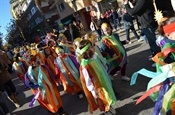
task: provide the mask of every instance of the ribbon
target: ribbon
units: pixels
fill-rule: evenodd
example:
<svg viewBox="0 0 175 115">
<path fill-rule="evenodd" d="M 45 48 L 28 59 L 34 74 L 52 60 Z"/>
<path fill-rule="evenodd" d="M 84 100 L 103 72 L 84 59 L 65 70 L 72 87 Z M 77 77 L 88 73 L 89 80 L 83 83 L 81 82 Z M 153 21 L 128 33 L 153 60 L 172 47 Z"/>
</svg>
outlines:
<svg viewBox="0 0 175 115">
<path fill-rule="evenodd" d="M 173 84 L 171 88 L 169 90 L 164 96 L 162 108 L 161 112 L 162 110 L 162 114 L 166 113 L 168 108 L 168 104 L 170 104 L 169 107 L 170 105 L 169 109 L 173 107 L 171 107 L 171 103 L 169 103 L 169 101 L 172 102 L 171 98 L 175 96 L 175 84 Z"/>
<path fill-rule="evenodd" d="M 38 98 L 40 94 L 40 91 L 38 91 L 35 96 L 34 96 L 32 100 L 29 104 L 29 107 L 33 107 L 36 102 L 36 101 Z"/>
<path fill-rule="evenodd" d="M 162 84 L 160 84 L 156 86 L 145 92 L 145 94 L 143 95 L 137 100 L 136 105 L 143 101 L 145 99 L 152 94 L 160 90 L 162 86 Z"/>
<path fill-rule="evenodd" d="M 147 70 L 143 68 L 143 69 L 140 70 L 134 73 L 133 74 L 131 78 L 131 80 L 130 85 L 134 85 L 136 82 L 138 75 L 139 74 L 140 74 L 149 78 L 153 78 L 161 73 L 152 72 Z"/>
<path fill-rule="evenodd" d="M 175 76 L 175 72 L 174 74 L 175 69 L 174 71 L 175 67 L 174 69 L 175 63 L 170 63 L 172 64 L 168 64 L 161 67 L 162 73 L 161 73 L 152 79 L 151 79 L 149 83 L 148 82 L 147 90 L 154 86 L 155 86 L 166 80 L 168 78 Z"/>
<path fill-rule="evenodd" d="M 167 91 L 169 87 L 169 79 L 165 80 L 162 87 L 158 97 L 154 108 L 153 115 L 159 115 L 161 108 L 162 108 L 162 104 L 164 95 Z"/>
</svg>

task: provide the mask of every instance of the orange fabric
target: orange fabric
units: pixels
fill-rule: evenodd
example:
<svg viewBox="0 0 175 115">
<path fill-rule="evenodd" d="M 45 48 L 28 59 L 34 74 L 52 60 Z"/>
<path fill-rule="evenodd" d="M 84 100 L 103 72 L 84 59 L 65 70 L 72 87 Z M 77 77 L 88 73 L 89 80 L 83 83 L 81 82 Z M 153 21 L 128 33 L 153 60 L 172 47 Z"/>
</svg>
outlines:
<svg viewBox="0 0 175 115">
<path fill-rule="evenodd" d="M 97 92 L 97 97 L 101 100 L 102 100 L 104 106 L 104 109 L 103 106 L 100 106 L 99 105 L 99 109 L 102 110 L 106 109 L 105 110 L 105 111 L 109 111 L 110 107 L 109 109 L 110 105 L 108 103 L 107 98 L 106 100 L 105 95 L 102 89 L 102 87 L 99 81 L 98 77 L 95 77 L 98 75 L 96 75 L 94 70 L 93 67 L 92 67 L 89 65 L 87 65 L 86 69 L 87 67 L 89 75 L 91 78 L 94 86 Z M 101 109 L 100 107 L 102 107 Z"/>
<path fill-rule="evenodd" d="M 172 102 L 172 114 L 170 115 L 175 115 L 175 98 Z"/>
<path fill-rule="evenodd" d="M 40 94 L 37 100 L 38 100 L 38 101 L 43 108 L 45 108 L 51 112 L 54 113 L 58 112 L 58 110 L 61 106 L 62 108 L 62 101 L 60 95 L 60 93 L 56 84 L 49 74 L 47 70 L 43 67 L 41 66 L 42 71 L 43 71 L 47 78 L 50 83 L 51 86 L 50 87 L 48 83 L 47 85 L 47 83 L 43 78 L 42 82 L 45 89 L 45 92 L 44 99 L 42 99 L 42 93 L 40 93 Z M 33 70 L 36 76 L 37 76 L 36 79 L 37 81 L 38 79 L 38 71 L 35 71 L 35 69 Z M 37 92 L 38 91 L 33 89 L 32 91 L 34 94 L 34 96 Z M 57 102 L 58 100 L 58 105 L 56 105 L 56 103 L 54 99 L 54 97 L 55 95 Z M 52 92 L 50 88 L 53 88 L 54 92 L 54 94 Z"/>
<path fill-rule="evenodd" d="M 65 58 L 69 55 L 62 55 L 60 58 L 62 62 L 64 67 L 62 67 L 66 70 L 66 74 L 67 73 L 69 78 L 73 84 L 73 86 L 69 86 L 63 74 L 61 72 L 60 75 L 60 79 L 62 82 L 64 89 L 67 93 L 72 93 L 73 94 L 78 92 L 82 90 L 78 82 L 71 73 L 67 67 L 63 60 L 65 59 L 63 58 Z"/>
<path fill-rule="evenodd" d="M 104 43 L 112 50 L 113 50 L 118 57 L 116 60 L 118 61 L 116 62 L 120 62 L 122 59 L 121 55 L 120 57 L 121 53 L 119 51 L 121 50 L 117 49 L 116 48 L 113 44 L 112 44 L 110 40 L 106 38 L 105 40 L 104 38 Z"/>
<path fill-rule="evenodd" d="M 94 98 L 90 91 L 87 89 L 84 77 L 82 72 L 82 68 L 80 66 L 80 71 L 81 81 L 83 88 L 84 91 L 90 107 L 90 112 L 91 112 L 97 109 L 96 106 L 97 108 L 97 103 L 93 100 L 97 100 L 98 104 L 98 108 L 102 111 L 109 111 L 110 107 L 110 105 L 108 103 L 107 99 L 105 97 L 104 93 L 102 89 L 102 87 L 98 79 L 97 75 L 96 75 L 94 70 L 93 69 L 90 65 L 86 65 L 86 68 L 89 74 L 89 76 L 91 79 L 95 89 L 97 93 L 97 99 L 94 99 Z"/>
<path fill-rule="evenodd" d="M 156 54 L 152 59 L 153 61 L 161 65 L 165 65 L 166 63 L 160 60 L 160 58 L 161 56 L 164 60 L 165 57 L 162 52 L 160 52 Z"/>
<path fill-rule="evenodd" d="M 52 72 L 55 76 L 56 75 L 55 68 L 54 61 L 56 58 L 51 55 L 49 55 L 46 59 L 45 57 L 46 61 L 45 60 L 46 64 Z"/>
<path fill-rule="evenodd" d="M 80 67 L 80 79 L 82 86 L 83 89 L 87 99 L 89 105 L 89 109 L 90 113 L 94 113 L 92 112 L 98 109 L 98 106 L 93 96 L 89 90 L 87 89 L 84 77 L 82 71 L 82 67 Z"/>
<path fill-rule="evenodd" d="M 168 55 L 169 53 L 174 52 L 175 52 L 175 49 L 173 48 L 168 48 L 163 51 L 158 53 L 152 58 L 154 62 L 155 62 L 161 65 L 165 65 L 166 63 L 160 60 L 161 58 L 165 59 Z"/>
<path fill-rule="evenodd" d="M 58 101 L 58 105 L 57 106 L 54 100 L 53 95 L 50 89 L 48 88 L 50 88 L 43 79 L 43 84 L 46 90 L 45 97 L 44 95 L 44 100 L 42 100 L 42 96 L 40 96 L 40 98 L 42 101 L 43 106 L 44 106 L 50 111 L 53 113 L 56 113 L 61 106 L 62 106 L 62 102 L 59 91 L 56 84 L 51 77 L 50 77 L 48 72 L 43 67 L 42 69 L 46 75 L 49 81 L 52 85 L 55 95 Z"/>
</svg>

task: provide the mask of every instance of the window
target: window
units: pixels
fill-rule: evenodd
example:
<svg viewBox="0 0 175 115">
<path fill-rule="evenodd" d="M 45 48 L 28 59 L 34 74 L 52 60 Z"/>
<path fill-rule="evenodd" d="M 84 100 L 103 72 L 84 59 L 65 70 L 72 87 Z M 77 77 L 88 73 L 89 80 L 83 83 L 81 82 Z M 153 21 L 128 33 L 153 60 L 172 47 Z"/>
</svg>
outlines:
<svg viewBox="0 0 175 115">
<path fill-rule="evenodd" d="M 59 6 L 59 10 L 62 11 L 66 8 L 65 7 L 63 3 L 62 2 Z"/>
<path fill-rule="evenodd" d="M 34 15 L 36 11 L 36 8 L 34 6 L 31 10 L 31 14 Z"/>
<path fill-rule="evenodd" d="M 35 23 L 38 25 L 42 20 L 42 18 L 38 17 L 35 19 Z"/>
</svg>

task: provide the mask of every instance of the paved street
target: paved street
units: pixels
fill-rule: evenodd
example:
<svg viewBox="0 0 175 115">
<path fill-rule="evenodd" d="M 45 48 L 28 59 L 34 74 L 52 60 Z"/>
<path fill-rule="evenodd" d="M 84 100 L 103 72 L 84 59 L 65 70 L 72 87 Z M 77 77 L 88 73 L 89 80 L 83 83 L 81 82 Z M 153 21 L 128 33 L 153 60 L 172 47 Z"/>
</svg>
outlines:
<svg viewBox="0 0 175 115">
<path fill-rule="evenodd" d="M 118 99 L 117 103 L 114 106 L 117 112 L 117 115 L 151 115 L 151 113 L 153 109 L 154 103 L 148 98 L 138 105 L 135 105 L 136 100 L 141 96 L 146 89 L 147 84 L 149 80 L 149 78 L 144 77 L 140 75 L 139 76 L 136 85 L 132 86 L 129 85 L 129 82 L 121 81 L 120 76 L 120 74 L 115 77 L 114 84 L 115 90 L 120 93 L 121 93 L 121 95 Z M 142 68 L 145 68 L 153 71 L 156 70 L 150 66 L 154 63 L 150 61 L 149 62 L 148 57 L 151 53 L 149 50 L 149 46 L 144 41 L 140 42 L 137 42 L 136 38 L 132 38 L 132 44 L 129 44 L 125 45 L 127 52 L 128 56 L 127 77 L 131 77 L 132 73 Z M 49 115 L 49 113 L 38 105 L 38 103 L 32 108 L 29 107 L 29 103 L 33 97 L 31 91 L 25 87 L 21 81 L 14 75 L 13 76 L 13 80 L 17 88 L 18 93 L 19 91 L 18 97 L 22 105 L 23 106 L 17 109 L 11 104 L 5 96 L 4 97 L 13 115 Z M 79 99 L 77 95 L 64 94 L 63 91 L 61 91 L 63 103 L 63 106 L 66 112 L 67 112 L 71 115 L 90 115 L 90 114 L 87 110 L 87 102 L 85 96 L 83 99 Z M 119 34 L 121 38 L 119 39 L 124 40 L 125 38 L 125 32 L 122 32 Z M 103 114 L 99 111 L 95 111 L 93 115 L 98 115 Z M 133 36 L 132 32 L 130 36 Z M 61 87 L 60 90 L 62 90 Z"/>
</svg>

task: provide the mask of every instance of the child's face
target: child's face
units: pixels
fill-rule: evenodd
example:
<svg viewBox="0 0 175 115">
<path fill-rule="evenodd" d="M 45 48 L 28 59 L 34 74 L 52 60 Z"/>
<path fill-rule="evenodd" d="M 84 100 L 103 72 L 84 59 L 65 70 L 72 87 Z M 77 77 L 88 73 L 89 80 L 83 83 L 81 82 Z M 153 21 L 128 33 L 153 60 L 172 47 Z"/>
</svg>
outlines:
<svg viewBox="0 0 175 115">
<path fill-rule="evenodd" d="M 47 49 L 44 49 L 46 54 L 49 55 L 51 54 L 49 53 L 51 53 L 49 48 L 45 48 Z"/>
<path fill-rule="evenodd" d="M 171 33 L 167 36 L 168 38 L 169 39 L 175 41 L 175 31 Z"/>
<path fill-rule="evenodd" d="M 67 42 L 67 38 L 64 36 L 61 41 L 62 43 L 66 43 Z"/>
<path fill-rule="evenodd" d="M 107 36 L 111 35 L 112 31 L 110 27 L 105 27 L 107 28 L 102 28 L 103 31 L 105 35 L 109 35 Z"/>
</svg>

